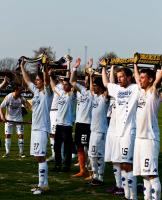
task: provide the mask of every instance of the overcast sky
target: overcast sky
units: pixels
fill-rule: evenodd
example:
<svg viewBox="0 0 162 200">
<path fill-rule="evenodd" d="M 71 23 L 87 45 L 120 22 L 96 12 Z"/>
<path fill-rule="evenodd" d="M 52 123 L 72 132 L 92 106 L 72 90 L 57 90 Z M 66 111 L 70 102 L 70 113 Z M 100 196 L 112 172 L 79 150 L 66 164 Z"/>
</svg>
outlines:
<svg viewBox="0 0 162 200">
<path fill-rule="evenodd" d="M 9 57 L 19 58 L 22 55 L 33 56 L 33 50 L 37 49 L 41 46 L 51 46 L 56 53 L 57 58 L 58 58 L 67 53 L 69 48 L 74 58 L 80 56 L 84 63 L 85 57 L 85 46 L 87 46 L 87 50 L 88 58 L 92 56 L 96 60 L 106 52 L 114 51 L 119 57 L 131 57 L 135 52 L 154 53 L 162 53 L 162 0 L 81 0 L 0 0 L 0 54 L 0 58 Z"/>
</svg>

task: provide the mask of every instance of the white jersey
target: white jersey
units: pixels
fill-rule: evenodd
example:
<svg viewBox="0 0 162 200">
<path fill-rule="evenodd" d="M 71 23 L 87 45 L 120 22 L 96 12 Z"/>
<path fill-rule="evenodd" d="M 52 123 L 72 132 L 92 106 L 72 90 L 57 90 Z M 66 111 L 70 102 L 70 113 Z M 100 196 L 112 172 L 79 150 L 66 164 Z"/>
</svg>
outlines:
<svg viewBox="0 0 162 200">
<path fill-rule="evenodd" d="M 57 121 L 57 125 L 72 126 L 72 125 L 74 121 L 74 110 L 76 98 L 76 94 L 72 93 L 74 92 L 67 93 L 63 92 L 59 97 L 58 104 Z"/>
<path fill-rule="evenodd" d="M 138 100 L 138 104 L 136 116 L 137 122 L 137 130 L 136 137 L 138 138 L 151 139 L 155 140 L 160 141 L 160 137 L 159 135 L 160 133 L 158 123 L 158 112 L 160 104 L 160 96 L 154 93 L 149 90 L 145 93 L 145 91 L 143 90 L 141 90 L 139 99 Z"/>
<path fill-rule="evenodd" d="M 77 92 L 77 99 L 76 116 L 76 122 L 90 124 L 91 122 L 92 103 L 93 97 L 90 91 L 91 90 L 88 90 L 84 87 L 77 83 L 77 88 L 79 88 L 80 92 Z"/>
<path fill-rule="evenodd" d="M 91 127 L 91 132 L 94 132 L 107 133 L 108 124 L 107 119 L 107 112 L 109 104 L 108 99 L 104 97 L 106 96 L 101 95 L 97 96 L 96 93 L 93 98 L 92 114 Z"/>
<path fill-rule="evenodd" d="M 1 104 L 1 108 L 6 108 L 6 114 L 5 116 L 7 120 L 20 121 L 22 121 L 23 120 L 22 115 L 22 104 L 26 103 L 25 102 L 25 99 L 22 97 L 17 98 L 15 99 L 13 95 L 13 93 L 11 93 L 7 95 Z"/>
<path fill-rule="evenodd" d="M 55 110 L 55 112 L 58 108 L 58 102 L 59 96 L 55 91 L 54 93 L 53 100 L 52 101 L 51 110 Z M 59 94 L 63 89 L 63 87 L 61 83 L 60 83 L 58 85 L 57 83 L 55 90 L 56 88 L 56 92 L 57 90 Z"/>
<path fill-rule="evenodd" d="M 29 86 L 29 88 L 34 94 L 34 96 L 32 100 L 32 130 L 44 131 L 45 132 L 50 132 L 50 118 L 49 114 L 51 106 L 52 101 L 52 97 L 53 97 L 52 93 L 49 87 L 45 87 L 43 91 L 39 91 L 34 84 L 30 82 L 28 86 Z"/>
<path fill-rule="evenodd" d="M 107 132 L 111 134 L 114 134 L 115 136 L 116 132 L 116 110 L 115 99 L 114 98 L 110 98 L 110 103 L 108 108 L 107 117 L 111 118 L 110 119 L 108 130 Z"/>
<path fill-rule="evenodd" d="M 135 134 L 136 122 L 136 116 L 137 102 L 139 91 L 138 85 L 136 84 L 132 84 L 125 88 L 113 83 L 108 83 L 107 88 L 108 86 L 108 91 L 110 96 L 114 97 L 116 101 L 116 134 L 121 137 L 128 134 Z"/>
</svg>

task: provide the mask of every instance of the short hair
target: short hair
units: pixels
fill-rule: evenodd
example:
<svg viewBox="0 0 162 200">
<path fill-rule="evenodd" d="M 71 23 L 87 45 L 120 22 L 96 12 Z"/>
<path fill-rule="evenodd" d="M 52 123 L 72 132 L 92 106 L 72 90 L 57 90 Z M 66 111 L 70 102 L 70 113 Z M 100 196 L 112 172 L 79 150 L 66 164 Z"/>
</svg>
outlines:
<svg viewBox="0 0 162 200">
<path fill-rule="evenodd" d="M 22 85 L 18 83 L 14 83 L 13 86 L 13 91 L 15 91 L 19 89 L 22 89 Z"/>
<path fill-rule="evenodd" d="M 71 85 L 70 80 L 71 79 L 66 77 L 62 80 L 68 83 L 70 87 Z"/>
<path fill-rule="evenodd" d="M 117 71 L 117 73 L 120 72 L 124 72 L 127 77 L 132 77 L 133 75 L 132 71 L 130 70 L 132 69 L 121 67 L 123 68 L 119 68 Z"/>
<path fill-rule="evenodd" d="M 153 81 L 154 81 L 156 77 L 156 72 L 152 69 L 147 68 L 149 69 L 147 69 L 145 68 L 140 70 L 140 74 L 143 73 L 147 74 L 148 77 L 153 79 Z"/>
<path fill-rule="evenodd" d="M 94 80 L 94 84 L 95 84 L 101 88 L 101 89 L 105 91 L 106 90 L 103 84 L 102 78 L 100 77 L 96 77 Z"/>
</svg>

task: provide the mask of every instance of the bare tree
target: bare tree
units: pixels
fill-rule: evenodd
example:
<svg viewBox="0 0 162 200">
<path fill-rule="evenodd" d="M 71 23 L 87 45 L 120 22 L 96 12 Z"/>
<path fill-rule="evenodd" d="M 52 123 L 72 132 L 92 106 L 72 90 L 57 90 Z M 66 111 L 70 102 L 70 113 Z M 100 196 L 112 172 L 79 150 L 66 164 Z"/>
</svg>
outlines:
<svg viewBox="0 0 162 200">
<path fill-rule="evenodd" d="M 11 70 L 11 71 L 15 69 L 17 61 L 16 59 L 8 57 L 1 59 L 0 62 L 0 70 L 3 71 L 7 70 Z"/>
</svg>

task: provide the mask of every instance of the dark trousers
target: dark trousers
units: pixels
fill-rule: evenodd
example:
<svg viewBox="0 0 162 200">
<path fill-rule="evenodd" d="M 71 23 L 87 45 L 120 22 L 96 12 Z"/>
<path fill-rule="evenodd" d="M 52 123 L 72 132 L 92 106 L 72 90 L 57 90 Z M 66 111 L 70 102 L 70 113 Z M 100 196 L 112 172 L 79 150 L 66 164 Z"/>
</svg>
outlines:
<svg viewBox="0 0 162 200">
<path fill-rule="evenodd" d="M 70 169 L 71 165 L 72 155 L 72 126 L 68 126 L 58 125 L 56 126 L 55 141 L 54 147 L 55 153 L 55 162 L 56 166 L 60 166 L 62 165 L 61 148 L 63 142 L 64 144 L 64 160 L 63 164 L 65 168 L 66 167 Z"/>
</svg>

